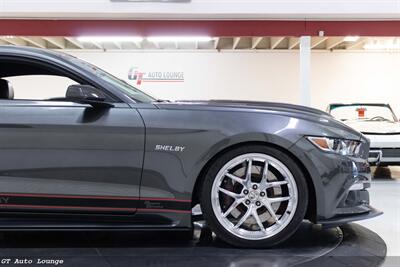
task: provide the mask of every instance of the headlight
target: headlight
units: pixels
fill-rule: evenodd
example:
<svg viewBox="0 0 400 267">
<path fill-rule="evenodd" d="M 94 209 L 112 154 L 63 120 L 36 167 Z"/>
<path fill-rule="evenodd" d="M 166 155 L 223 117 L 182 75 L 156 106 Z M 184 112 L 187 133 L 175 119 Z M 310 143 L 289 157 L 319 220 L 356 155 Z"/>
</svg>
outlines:
<svg viewBox="0 0 400 267">
<path fill-rule="evenodd" d="M 361 142 L 354 140 L 340 139 L 336 138 L 320 137 L 310 137 L 312 136 L 306 138 L 317 147 L 323 151 L 336 153 L 341 155 L 352 156 L 356 156 L 359 154 L 360 150 Z"/>
</svg>

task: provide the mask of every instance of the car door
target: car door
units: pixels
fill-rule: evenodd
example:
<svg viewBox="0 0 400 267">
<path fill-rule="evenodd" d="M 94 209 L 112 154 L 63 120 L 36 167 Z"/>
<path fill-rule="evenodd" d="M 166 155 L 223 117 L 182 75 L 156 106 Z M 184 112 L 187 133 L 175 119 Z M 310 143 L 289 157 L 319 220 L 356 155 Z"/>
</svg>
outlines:
<svg viewBox="0 0 400 267">
<path fill-rule="evenodd" d="M 138 198 L 144 147 L 144 127 L 139 113 L 124 103 L 117 103 L 111 108 L 95 108 L 89 105 L 62 101 L 42 101 L 8 100 L 1 99 L 0 107 L 0 211 L 51 212 L 134 214 Z"/>
</svg>

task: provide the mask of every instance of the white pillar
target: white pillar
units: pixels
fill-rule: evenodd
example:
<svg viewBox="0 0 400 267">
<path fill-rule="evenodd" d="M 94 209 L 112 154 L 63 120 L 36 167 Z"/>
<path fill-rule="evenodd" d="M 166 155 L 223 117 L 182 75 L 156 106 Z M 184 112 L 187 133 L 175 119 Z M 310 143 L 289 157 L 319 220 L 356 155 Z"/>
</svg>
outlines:
<svg viewBox="0 0 400 267">
<path fill-rule="evenodd" d="M 309 36 L 304 36 L 300 37 L 300 104 L 306 106 L 310 106 L 311 104 L 310 80 L 311 57 L 311 37 Z"/>
</svg>

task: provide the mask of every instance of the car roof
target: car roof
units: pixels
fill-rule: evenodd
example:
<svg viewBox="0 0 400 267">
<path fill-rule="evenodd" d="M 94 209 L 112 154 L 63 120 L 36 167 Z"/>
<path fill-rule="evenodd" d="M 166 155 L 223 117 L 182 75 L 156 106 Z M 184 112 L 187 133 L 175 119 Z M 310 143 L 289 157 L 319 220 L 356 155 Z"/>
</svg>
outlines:
<svg viewBox="0 0 400 267">
<path fill-rule="evenodd" d="M 46 59 L 58 60 L 64 62 L 65 62 L 63 55 L 67 55 L 70 57 L 74 57 L 71 55 L 67 54 L 63 52 L 57 52 L 52 50 L 32 47 L 22 46 L 21 46 L 0 45 L 0 55 L 5 56 L 21 56 L 32 57 L 40 59 Z"/>
<path fill-rule="evenodd" d="M 0 45 L 0 53 L 6 52 L 7 53 L 13 52 L 16 53 L 29 53 L 44 54 L 53 55 L 58 54 L 48 49 L 37 48 L 35 47 L 22 46 L 4 45 Z"/>
<path fill-rule="evenodd" d="M 73 69 L 78 72 L 85 75 L 84 76 L 88 79 L 95 83 L 96 86 L 99 86 L 105 89 L 112 95 L 116 96 L 120 99 L 124 99 L 128 102 L 132 100 L 121 91 L 116 89 L 110 84 L 101 79 L 97 79 L 97 76 L 80 65 L 70 59 L 73 58 L 77 58 L 72 55 L 63 52 L 55 51 L 47 49 L 37 48 L 24 46 L 20 46 L 0 45 L 0 56 L 19 56 L 24 57 L 35 60 L 41 60 L 49 62 L 56 63 L 65 67 L 69 69 Z"/>
<path fill-rule="evenodd" d="M 18 57 L 27 58 L 35 60 L 41 60 L 48 61 L 60 64 L 64 66 L 70 66 L 77 67 L 76 64 L 72 64 L 72 63 L 68 58 L 74 57 L 67 54 L 60 52 L 56 52 L 51 50 L 31 47 L 21 46 L 0 46 L 0 56 L 6 57 L 4 60 L 8 57 Z M 1 71 L 0 76 L 3 77 L 15 76 L 13 72 L 11 67 L 3 66 Z M 22 69 L 20 73 L 23 73 Z"/>
</svg>

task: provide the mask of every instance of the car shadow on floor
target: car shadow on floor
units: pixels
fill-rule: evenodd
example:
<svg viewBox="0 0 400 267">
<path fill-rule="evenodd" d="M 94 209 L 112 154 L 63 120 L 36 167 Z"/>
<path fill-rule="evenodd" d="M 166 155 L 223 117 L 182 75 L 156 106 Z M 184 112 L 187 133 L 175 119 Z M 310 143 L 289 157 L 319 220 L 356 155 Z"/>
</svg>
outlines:
<svg viewBox="0 0 400 267">
<path fill-rule="evenodd" d="M 398 167 L 386 167 L 378 166 L 376 167 L 371 167 L 371 170 L 373 179 L 386 180 L 392 180 L 400 178 L 400 172 L 398 169 Z"/>
<path fill-rule="evenodd" d="M 320 266 L 315 260 L 320 258 L 325 261 L 324 255 L 329 255 L 342 244 L 344 234 L 340 228 L 325 229 L 320 226 L 304 221 L 293 237 L 280 245 L 267 249 L 246 249 L 234 248 L 215 238 L 211 231 L 206 227 L 196 227 L 192 236 L 187 233 L 173 232 L 157 232 L 153 231 L 141 232 L 4 232 L 0 234 L 0 258 L 25 259 L 60 259 L 64 261 L 63 266 L 160 266 L 164 267 L 231 266 L 241 267 L 254 266 L 273 266 L 286 267 L 300 265 L 307 266 L 312 262 Z M 338 260 L 332 260 L 332 264 L 323 266 L 337 266 Z M 346 248 L 345 253 L 355 254 L 353 250 Z M 359 246 L 354 246 L 355 251 L 361 250 Z"/>
<path fill-rule="evenodd" d="M 194 232 L 164 231 L 145 231 L 141 232 L 137 231 L 129 232 L 78 232 L 74 231 L 68 232 L 43 231 L 39 232 L 4 232 L 0 233 L 0 250 L 6 248 L 56 248 L 81 247 L 85 248 L 100 247 L 138 247 L 142 248 L 147 247 L 195 247 L 212 247 L 234 249 L 234 248 L 217 238 L 213 234 L 206 226 L 202 228 L 195 228 Z M 293 249 L 301 245 L 303 249 L 312 248 L 316 246 L 331 244 L 337 240 L 337 230 L 325 229 L 307 222 L 303 222 L 293 237 L 280 245 L 274 247 L 274 249 Z"/>
</svg>

